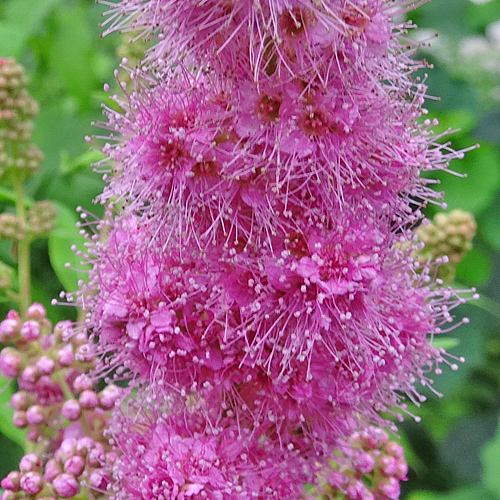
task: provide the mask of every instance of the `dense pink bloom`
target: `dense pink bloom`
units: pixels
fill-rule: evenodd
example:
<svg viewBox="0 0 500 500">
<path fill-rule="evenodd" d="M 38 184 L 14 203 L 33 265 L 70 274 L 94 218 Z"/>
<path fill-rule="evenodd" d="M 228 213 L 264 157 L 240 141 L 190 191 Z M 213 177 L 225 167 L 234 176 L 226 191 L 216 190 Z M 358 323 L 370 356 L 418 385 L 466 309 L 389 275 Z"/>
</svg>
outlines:
<svg viewBox="0 0 500 500">
<path fill-rule="evenodd" d="M 121 109 L 105 111 L 110 138 L 102 149 L 106 157 L 98 166 L 109 182 L 99 201 L 107 207 L 106 219 L 97 226 L 106 238 L 95 236 L 89 247 L 91 278 L 81 297 L 89 311 L 86 324 L 102 357 L 98 373 L 131 379 L 135 387 L 151 386 L 151 391 L 118 412 L 110 431 L 120 456 L 113 469 L 115 498 L 209 499 L 297 497 L 302 473 L 311 474 L 353 430 L 371 423 L 390 425 L 380 414 L 406 409 L 405 394 L 418 404 L 424 400 L 414 383 L 428 385 L 442 363 L 453 364 L 444 351 L 432 347 L 426 338 L 457 327 L 451 310 L 465 300 L 433 279 L 429 265 L 421 268 L 413 256 L 412 228 L 422 220 L 422 206 L 440 199 L 421 172 L 447 169 L 450 160 L 462 156 L 434 138 L 424 107 L 426 84 L 409 76 L 424 64 L 412 61 L 406 34 L 410 24 L 396 24 L 391 18 L 410 9 L 411 2 L 378 0 L 126 0 L 100 2 L 109 6 L 106 31 L 138 29 L 158 37 L 142 64 L 131 72 L 132 90 L 113 97 Z M 350 464 L 364 475 L 376 470 L 383 475 L 375 497 L 356 476 L 352 481 L 333 471 L 331 482 L 351 498 L 397 498 L 405 470 L 398 455 L 370 453 L 371 430 Z M 3 325 L 6 338 L 19 327 L 13 322 Z M 92 397 L 82 387 L 81 404 L 92 405 Z"/>
<path fill-rule="evenodd" d="M 224 415 L 218 401 L 209 392 L 205 400 L 199 393 L 168 397 L 161 393 L 155 395 L 140 393 L 127 404 L 124 414 L 117 410 L 110 426 L 110 432 L 115 448 L 121 452 L 113 467 L 115 499 L 151 499 L 185 500 L 192 497 L 210 500 L 257 499 L 264 500 L 278 498 L 285 500 L 295 499 L 302 493 L 302 484 L 308 478 L 307 473 L 316 467 L 314 463 L 308 464 L 295 451 L 280 448 L 279 444 L 271 441 L 263 436 L 252 436 L 251 432 L 240 427 L 235 419 Z"/>
<path fill-rule="evenodd" d="M 166 72 L 157 83 L 139 82 L 134 92 L 124 101 L 117 98 L 124 112 L 107 111 L 108 123 L 103 125 L 114 132 L 114 142 L 102 147 L 109 160 L 99 168 L 106 173 L 110 162 L 115 173 L 100 199 L 102 203 L 127 201 L 126 210 L 138 210 L 171 229 L 169 237 L 174 237 L 186 244 L 195 244 L 204 249 L 211 244 L 234 246 L 238 249 L 253 245 L 259 247 L 266 243 L 267 236 L 293 231 L 295 219 L 306 216 L 318 220 L 336 216 L 338 211 L 357 205 L 401 224 L 417 221 L 422 214 L 410 208 L 414 200 L 425 200 L 437 197 L 419 177 L 421 171 L 446 167 L 449 160 L 458 154 L 448 153 L 430 142 L 427 126 L 416 127 L 413 122 L 420 114 L 421 94 L 411 104 L 403 98 L 397 99 L 386 90 L 374 91 L 364 82 L 333 80 L 327 89 L 314 82 L 307 83 L 298 79 L 283 82 L 271 80 L 258 86 L 245 80 L 222 88 L 213 75 L 190 77 L 179 70 Z"/>
<path fill-rule="evenodd" d="M 427 344 L 427 333 L 439 333 L 442 325 L 453 321 L 450 310 L 461 302 L 450 290 L 434 290 L 426 284 L 428 269 L 417 273 L 409 251 L 398 248 L 395 235 L 383 231 L 378 223 L 361 211 L 347 219 L 338 218 L 336 226 L 326 230 L 307 228 L 308 233 L 297 232 L 258 251 L 204 251 L 163 244 L 165 230 L 132 217 L 122 218 L 112 225 L 107 242 L 97 246 L 95 264 L 90 285 L 98 292 L 87 301 L 93 307 L 86 323 L 99 335 L 98 351 L 111 354 L 102 369 L 127 367 L 137 381 L 155 381 L 178 390 L 208 384 L 220 387 L 240 417 L 266 429 L 275 429 L 285 441 L 292 438 L 299 427 L 311 439 L 333 444 L 337 438 L 355 428 L 360 417 L 367 421 L 382 422 L 377 413 L 402 404 L 400 392 L 407 393 L 418 402 L 420 397 L 413 387 L 416 379 L 425 385 L 444 357 L 442 352 Z"/>
<path fill-rule="evenodd" d="M 391 14 L 405 11 L 407 2 L 389 3 L 383 0 L 316 0 L 212 0 L 179 2 L 175 0 L 125 0 L 114 2 L 100 0 L 109 7 L 108 18 L 103 24 L 108 32 L 119 29 L 142 30 L 147 34 L 158 33 L 158 40 L 147 59 L 156 66 L 164 61 L 175 62 L 187 58 L 201 60 L 213 67 L 225 78 L 231 78 L 234 73 L 242 73 L 257 78 L 276 74 L 283 78 L 299 75 L 309 80 L 322 76 L 325 82 L 334 71 L 333 60 L 365 70 L 363 62 L 375 58 L 379 67 L 387 67 L 381 57 L 389 51 L 391 55 L 396 51 L 390 18 Z"/>
</svg>

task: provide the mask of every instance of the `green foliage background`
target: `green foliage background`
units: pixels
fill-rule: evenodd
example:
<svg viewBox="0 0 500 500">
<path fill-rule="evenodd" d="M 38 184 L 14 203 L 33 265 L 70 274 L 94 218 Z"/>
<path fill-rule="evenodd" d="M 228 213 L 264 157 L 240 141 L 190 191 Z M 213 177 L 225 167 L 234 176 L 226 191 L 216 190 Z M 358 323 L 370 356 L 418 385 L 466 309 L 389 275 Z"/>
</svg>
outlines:
<svg viewBox="0 0 500 500">
<path fill-rule="evenodd" d="M 500 0 L 491 0 L 474 3 L 469 0 L 434 0 L 409 16 L 422 28 L 420 38 L 434 39 L 433 46 L 424 48 L 419 55 L 435 65 L 428 78 L 429 94 L 442 98 L 426 103 L 431 115 L 441 121 L 440 129 L 461 128 L 451 139 L 454 148 L 461 149 L 480 142 L 481 148 L 468 153 L 463 161 L 453 161 L 452 169 L 468 175 L 467 180 L 447 174 L 440 177 L 449 208 L 460 208 L 474 212 L 478 222 L 478 233 L 472 250 L 457 269 L 457 286 L 478 287 L 482 300 L 462 307 L 459 313 L 471 317 L 471 322 L 451 334 L 452 353 L 466 356 L 467 361 L 458 372 L 447 371 L 435 381 L 436 390 L 446 395 L 441 399 L 429 392 L 427 404 L 409 410 L 423 418 L 420 424 L 409 418 L 399 428 L 411 469 L 402 497 L 411 500 L 500 500 L 500 432 L 498 428 L 500 410 L 500 168 Z M 88 0 L 0 0 L 0 57 L 15 56 L 25 67 L 30 80 L 30 93 L 40 102 L 41 112 L 37 118 L 34 141 L 46 156 L 40 173 L 30 181 L 26 191 L 32 200 L 49 199 L 57 204 L 59 215 L 57 228 L 49 238 L 35 244 L 32 261 L 34 298 L 48 306 L 53 321 L 77 317 L 73 308 L 49 307 L 51 299 L 63 289 L 74 290 L 81 276 L 64 266 L 67 261 L 80 270 L 83 266 L 70 250 L 71 243 L 83 244 L 75 225 L 75 208 L 79 205 L 100 216 L 100 207 L 92 205 L 92 200 L 102 189 L 102 181 L 89 165 L 100 157 L 89 150 L 83 136 L 99 133 L 90 123 L 101 118 L 101 103 L 108 99 L 102 89 L 105 82 L 114 83 L 113 71 L 119 61 L 115 52 L 122 39 L 118 34 L 100 40 L 98 25 L 103 8 Z M 0 379 L 0 476 L 17 467 L 25 437 L 9 423 L 12 412 L 6 405 L 14 388 Z M 8 243 L 0 243 L 0 260 L 15 267 Z M 6 186 L 0 186 L 0 209 L 12 204 L 12 194 Z M 2 316 L 12 305 L 5 301 L 0 307 Z"/>
</svg>

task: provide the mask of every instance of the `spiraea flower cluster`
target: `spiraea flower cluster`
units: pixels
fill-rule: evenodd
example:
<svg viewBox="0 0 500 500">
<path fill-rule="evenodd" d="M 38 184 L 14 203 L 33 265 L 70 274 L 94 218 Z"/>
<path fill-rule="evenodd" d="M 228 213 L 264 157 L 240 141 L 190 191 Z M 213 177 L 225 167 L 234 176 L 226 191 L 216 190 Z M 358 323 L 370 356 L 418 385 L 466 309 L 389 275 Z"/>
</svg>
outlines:
<svg viewBox="0 0 500 500">
<path fill-rule="evenodd" d="M 427 86 L 411 74 L 425 65 L 410 59 L 416 47 L 405 37 L 412 24 L 395 21 L 419 2 L 375 0 L 123 0 L 107 4 L 106 30 L 136 31 L 155 40 L 139 67 L 128 69 L 133 89 L 112 97 L 120 107 L 105 108 L 107 131 L 102 149 L 107 158 L 97 166 L 109 183 L 99 199 L 107 213 L 89 244 L 90 281 L 78 297 L 87 310 L 86 325 L 101 361 L 97 372 L 128 380 L 132 390 L 123 410 L 118 408 L 108 433 L 119 456 L 113 465 L 111 495 L 116 500 L 158 498 L 180 499 L 299 498 L 305 481 L 312 482 L 349 435 L 372 424 L 389 425 L 387 413 L 401 419 L 405 395 L 418 404 L 425 399 L 416 385 L 430 385 L 444 362 L 455 368 L 455 360 L 429 342 L 434 335 L 456 327 L 452 310 L 466 299 L 434 278 L 434 269 L 414 257 L 419 247 L 412 230 L 422 219 L 422 206 L 441 199 L 421 172 L 448 169 L 449 160 L 463 156 L 441 144 L 423 106 Z M 396 484 L 406 475 L 401 467 L 373 486 L 377 498 L 398 498 Z"/>
</svg>

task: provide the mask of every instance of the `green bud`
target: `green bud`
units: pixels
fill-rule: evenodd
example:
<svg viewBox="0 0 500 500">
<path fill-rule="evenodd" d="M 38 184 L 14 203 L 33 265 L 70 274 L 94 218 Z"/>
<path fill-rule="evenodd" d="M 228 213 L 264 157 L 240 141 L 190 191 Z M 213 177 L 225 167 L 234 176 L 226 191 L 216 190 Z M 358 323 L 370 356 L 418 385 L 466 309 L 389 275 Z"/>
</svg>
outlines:
<svg viewBox="0 0 500 500">
<path fill-rule="evenodd" d="M 0 178 L 8 175 L 21 176 L 25 178 L 35 174 L 42 160 L 43 156 L 36 146 L 31 143 L 34 126 L 32 119 L 39 111 L 38 103 L 30 96 L 26 88 L 27 83 L 23 68 L 12 58 L 0 58 Z"/>
<path fill-rule="evenodd" d="M 0 216 L 0 239 L 19 241 L 25 237 L 26 233 L 26 228 L 23 220 L 18 217 L 14 214 L 10 213 L 2 213 Z"/>
<path fill-rule="evenodd" d="M 48 233 L 55 227 L 58 212 L 54 204 L 47 200 L 36 202 L 32 207 L 31 207 L 27 215 L 29 227 L 32 233 L 37 236 Z"/>
<path fill-rule="evenodd" d="M 453 281 L 457 264 L 462 260 L 465 255 L 472 247 L 472 241 L 476 233 L 477 227 L 473 214 L 457 209 L 447 213 L 440 213 L 436 214 L 432 221 L 425 225 L 420 226 L 416 233 L 419 239 L 425 246 L 419 253 L 418 258 L 423 262 L 434 261 L 445 256 L 448 257 L 449 263 L 440 265 L 437 276 L 447 282 Z"/>
</svg>

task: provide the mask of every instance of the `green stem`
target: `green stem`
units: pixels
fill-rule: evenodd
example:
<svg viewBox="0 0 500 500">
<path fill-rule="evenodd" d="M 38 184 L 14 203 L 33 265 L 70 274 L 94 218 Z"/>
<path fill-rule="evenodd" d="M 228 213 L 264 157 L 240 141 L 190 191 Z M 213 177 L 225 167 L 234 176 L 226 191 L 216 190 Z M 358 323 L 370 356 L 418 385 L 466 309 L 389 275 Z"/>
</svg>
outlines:
<svg viewBox="0 0 500 500">
<path fill-rule="evenodd" d="M 20 299 L 18 294 L 11 290 L 5 290 L 4 292 L 8 298 L 12 301 L 16 303 L 19 303 Z"/>
<path fill-rule="evenodd" d="M 31 273 L 30 266 L 30 240 L 28 236 L 18 242 L 18 264 L 19 286 L 19 305 L 21 315 L 23 318 L 31 302 L 30 275 Z M 14 186 L 16 194 L 16 214 L 25 224 L 26 220 L 26 212 L 24 198 L 24 190 L 22 177 L 19 174 L 14 177 Z"/>
<path fill-rule="evenodd" d="M 58 382 L 62 389 L 64 394 L 65 400 L 70 400 L 75 398 L 74 394 L 73 394 L 68 385 L 66 382 L 64 375 L 62 372 L 57 372 L 52 375 L 52 379 L 56 382 Z"/>
</svg>

